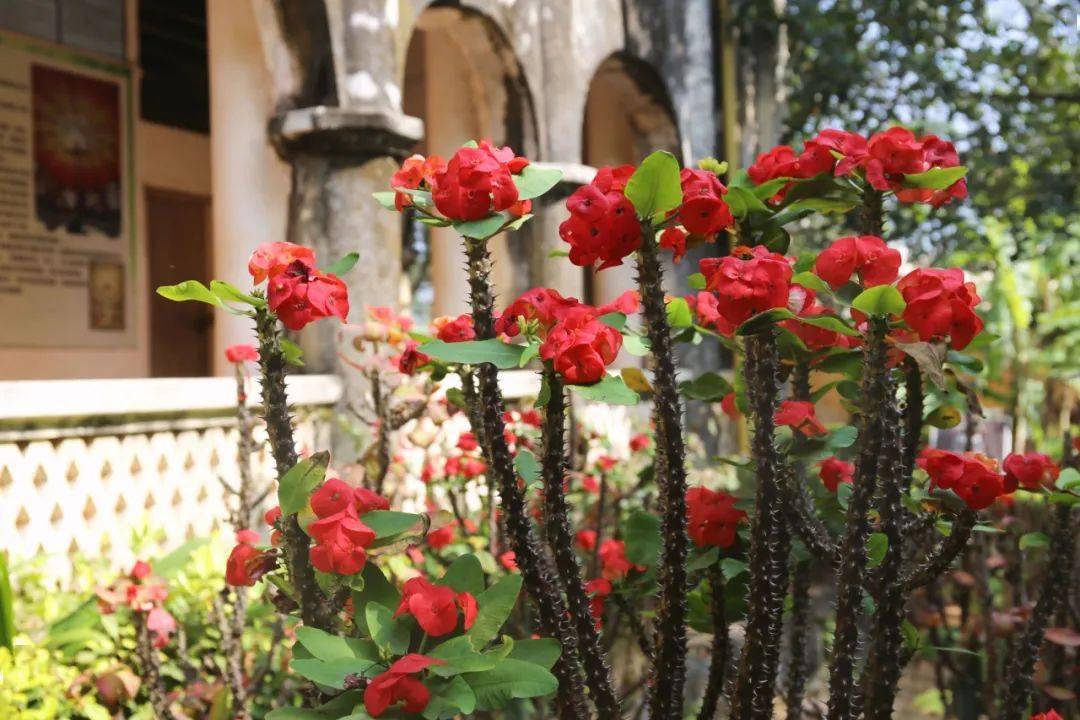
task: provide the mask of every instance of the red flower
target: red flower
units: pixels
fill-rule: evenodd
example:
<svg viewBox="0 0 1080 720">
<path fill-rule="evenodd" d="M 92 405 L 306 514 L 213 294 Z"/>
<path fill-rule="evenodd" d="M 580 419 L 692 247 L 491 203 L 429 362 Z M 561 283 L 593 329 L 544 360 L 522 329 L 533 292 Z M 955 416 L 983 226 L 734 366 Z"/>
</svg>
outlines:
<svg viewBox="0 0 1080 720">
<path fill-rule="evenodd" d="M 638 433 L 631 437 L 629 441 L 629 449 L 633 452 L 639 452 L 645 449 L 650 445 L 651 441 L 650 437 L 643 433 Z"/>
<path fill-rule="evenodd" d="M 595 626 L 597 630 L 602 629 L 605 599 L 612 594 L 613 590 L 612 583 L 607 579 L 602 577 L 591 580 L 586 583 L 585 590 L 590 596 L 590 613 L 594 620 Z"/>
<path fill-rule="evenodd" d="M 523 158 L 515 159 L 509 148 L 496 149 L 488 141 L 482 141 L 478 147 L 461 147 L 447 164 L 445 171 L 435 175 L 432 183 L 434 204 L 440 213 L 451 220 L 460 221 L 469 221 L 482 219 L 495 212 L 506 210 L 518 202 L 519 196 L 508 162 L 513 162 L 518 172 L 529 162 Z"/>
<path fill-rule="evenodd" d="M 576 542 L 579 548 L 586 552 L 591 552 L 596 548 L 597 535 L 597 531 L 590 529 L 582 529 L 576 533 Z"/>
<path fill-rule="evenodd" d="M 420 680 L 409 676 L 424 670 L 433 665 L 443 665 L 445 661 L 417 654 L 408 654 L 398 660 L 385 672 L 374 678 L 364 690 L 364 703 L 367 713 L 373 717 L 379 717 L 392 705 L 403 703 L 403 710 L 408 713 L 422 713 L 426 708 L 430 699 L 430 693 Z"/>
<path fill-rule="evenodd" d="M 539 353 L 541 358 L 552 362 L 555 370 L 570 384 L 588 384 L 600 380 L 606 373 L 606 367 L 614 361 L 622 345 L 622 336 L 620 332 L 598 320 L 593 309 L 583 306 L 566 313 L 550 332 L 540 347 Z"/>
<path fill-rule="evenodd" d="M 313 493 L 310 500 L 310 504 L 312 509 L 318 517 L 323 518 L 339 513 L 352 506 L 354 497 L 354 488 L 343 480 L 336 478 L 332 478 L 325 481 L 320 488 Z"/>
<path fill-rule="evenodd" d="M 262 244 L 254 251 L 249 260 L 248 269 L 256 285 L 271 277 L 285 271 L 289 266 L 298 261 L 309 267 L 315 267 L 315 252 L 310 248 L 287 242 L 271 242 Z"/>
<path fill-rule="evenodd" d="M 682 168 L 680 177 L 683 194 L 683 201 L 678 212 L 680 222 L 688 232 L 697 235 L 712 235 L 732 225 L 734 220 L 729 208 L 723 197 L 728 192 L 726 187 L 721 183 L 715 173 L 706 170 L 691 168 Z"/>
<path fill-rule="evenodd" d="M 678 226 L 670 226 L 664 230 L 660 237 L 659 246 L 672 251 L 674 263 L 679 263 L 685 255 L 687 251 L 687 232 Z"/>
<path fill-rule="evenodd" d="M 632 568 L 640 571 L 645 571 L 644 567 L 630 562 L 626 556 L 625 541 L 609 539 L 601 543 L 599 554 L 602 566 L 602 575 L 609 580 L 616 580 L 626 576 Z"/>
<path fill-rule="evenodd" d="M 245 344 L 237 344 L 226 348 L 225 355 L 228 362 L 233 363 L 242 363 L 246 361 L 254 362 L 258 362 L 259 358 L 259 354 L 258 349 L 251 345 Z"/>
<path fill-rule="evenodd" d="M 253 586 L 260 577 L 273 568 L 273 560 L 255 546 L 259 539 L 257 534 L 249 530 L 240 530 L 236 535 L 237 544 L 231 552 L 226 565 L 226 582 L 232 586 Z"/>
<path fill-rule="evenodd" d="M 498 556 L 498 559 L 501 565 L 508 571 L 518 571 L 518 566 L 516 562 L 516 553 L 513 551 L 505 551 Z"/>
<path fill-rule="evenodd" d="M 833 493 L 837 493 L 840 483 L 853 483 L 854 467 L 852 463 L 846 462 L 834 456 L 831 456 L 819 462 L 819 476 L 827 489 Z"/>
<path fill-rule="evenodd" d="M 847 336 L 835 331 L 809 324 L 796 319 L 782 321 L 780 325 L 794 334 L 801 339 L 808 349 L 812 351 L 835 347 L 848 347 L 848 340 Z M 804 293 L 804 301 L 799 308 L 793 310 L 801 318 L 811 318 L 827 316 L 834 316 L 831 310 L 817 301 L 815 293 L 798 285 L 791 285 L 791 299 L 795 298 L 797 293 Z"/>
<path fill-rule="evenodd" d="M 444 159 L 438 156 L 431 156 L 427 158 L 419 154 L 415 154 L 404 161 L 400 169 L 395 172 L 391 180 L 391 187 L 396 190 L 400 188 L 409 189 L 418 189 L 425 184 L 430 187 L 436 175 L 446 171 L 446 163 Z M 400 211 L 406 206 L 412 204 L 412 199 L 410 195 L 400 191 L 395 193 L 395 206 Z"/>
<path fill-rule="evenodd" d="M 389 499 L 375 492 L 363 487 L 355 487 L 353 490 L 353 502 L 358 514 L 361 515 L 374 510 L 390 510 L 390 503 Z"/>
<path fill-rule="evenodd" d="M 964 283 L 964 272 L 958 268 L 940 269 L 915 269 L 896 284 L 906 303 L 902 319 L 925 341 L 947 337 L 953 350 L 962 350 L 983 328 L 983 322 L 973 309 L 980 301 L 973 283 Z"/>
<path fill-rule="evenodd" d="M 688 534 L 697 547 L 711 547 L 728 548 L 735 542 L 737 535 L 737 526 L 748 518 L 745 512 L 734 507 L 736 498 L 726 493 L 713 491 L 704 487 L 689 488 L 686 494 L 688 521 Z"/>
<path fill-rule="evenodd" d="M 129 574 L 130 579 L 137 581 L 143 580 L 150 576 L 152 572 L 152 568 L 150 564 L 142 560 L 138 560 L 134 564 Z"/>
<path fill-rule="evenodd" d="M 508 306 L 495 323 L 495 333 L 514 337 L 519 334 L 519 317 L 527 323 L 536 322 L 539 336 L 543 338 L 560 319 L 572 312 L 578 312 L 583 308 L 590 310 L 596 318 L 612 312 L 631 314 L 637 311 L 639 303 L 637 291 L 626 291 L 610 303 L 595 307 L 584 304 L 572 297 L 563 297 L 558 291 L 548 288 L 534 288 L 524 293 Z"/>
<path fill-rule="evenodd" d="M 268 306 L 290 330 L 300 330 L 309 323 L 326 317 L 335 316 L 344 322 L 349 310 L 348 292 L 344 282 L 332 274 L 325 274 L 298 259 L 281 271 L 271 276 L 268 288 Z"/>
<path fill-rule="evenodd" d="M 799 158 L 792 147 L 785 145 L 779 145 L 766 152 L 759 154 L 752 165 L 747 170 L 747 174 L 756 185 L 760 185 L 777 178 L 793 178 L 802 177 L 799 167 Z"/>
<path fill-rule="evenodd" d="M 900 202 L 916 202 L 927 203 L 937 208 L 954 199 L 965 199 L 968 195 L 966 179 L 962 178 L 946 188 L 939 190 L 920 188 L 898 188 L 895 195 Z M 924 159 L 930 168 L 945 168 L 960 166 L 958 154 L 953 144 L 934 135 L 929 135 L 921 138 Z"/>
<path fill-rule="evenodd" d="M 588 474 L 584 474 L 582 477 L 582 486 L 583 490 L 591 494 L 598 494 L 599 490 L 599 481 L 594 475 Z"/>
<path fill-rule="evenodd" d="M 888 247 L 880 237 L 870 235 L 839 238 L 819 254 L 815 263 L 815 273 L 835 289 L 844 286 L 855 272 L 865 287 L 889 284 L 896 280 L 901 262 L 901 256 L 899 252 Z"/>
<path fill-rule="evenodd" d="M 1004 476 L 998 472 L 994 461 L 978 453 L 966 452 L 962 454 L 934 448 L 926 448 L 921 452 L 917 462 L 918 467 L 926 471 L 930 478 L 932 486 L 953 491 L 973 510 L 980 510 L 990 506 L 1000 496 L 1007 494 Z"/>
<path fill-rule="evenodd" d="M 578 188 L 565 202 L 572 216 L 562 223 L 559 229 L 560 237 L 571 246 L 568 258 L 577 266 L 588 266 L 600 261 L 600 270 L 622 264 L 622 260 L 641 246 L 641 228 L 632 203 L 624 196 L 625 185 L 634 171 L 634 166 L 625 165 L 618 167 L 601 167 L 589 185 Z"/>
<path fill-rule="evenodd" d="M 468 314 L 463 314 L 455 318 L 446 316 L 435 319 L 432 324 L 436 331 L 437 339 L 449 343 L 470 341 L 476 338 L 472 317 Z"/>
<path fill-rule="evenodd" d="M 1011 493 L 1019 487 L 1035 491 L 1045 488 L 1053 488 L 1061 470 L 1055 462 L 1045 454 L 1035 453 L 1027 453 L 1023 454 L 1013 453 L 1005 458 L 1003 465 L 1005 473 L 1005 491 Z"/>
<path fill-rule="evenodd" d="M 309 555 L 313 566 L 320 571 L 345 575 L 351 575 L 361 572 L 366 561 L 366 549 L 376 538 L 375 533 L 357 517 L 355 508 L 350 505 L 343 510 L 320 519 L 308 526 L 307 531 L 316 544 L 310 548 Z"/>
<path fill-rule="evenodd" d="M 1044 713 L 1038 713 L 1031 715 L 1030 720 L 1063 720 L 1065 719 L 1052 708 Z"/>
<path fill-rule="evenodd" d="M 814 403 L 806 401 L 800 401 L 786 400 L 781 402 L 779 407 L 774 416 L 774 422 L 778 425 L 785 425 L 806 436 L 822 435 L 827 433 L 826 427 L 816 418 Z"/>
<path fill-rule="evenodd" d="M 152 635 L 152 643 L 154 647 L 159 649 L 166 646 L 172 633 L 175 632 L 178 626 L 174 617 L 166 610 L 163 607 L 155 606 L 148 611 L 145 621 L 147 628 Z"/>
<path fill-rule="evenodd" d="M 407 613 L 412 615 L 423 630 L 430 636 L 437 637 L 453 632 L 457 628 L 459 609 L 463 616 L 463 626 L 467 631 L 476 619 L 477 609 L 475 598 L 468 592 L 457 593 L 450 587 L 434 584 L 423 577 L 416 577 L 409 580 L 404 584 L 400 603 L 394 615 L 395 618 Z"/>
<path fill-rule="evenodd" d="M 728 257 L 703 259 L 699 264 L 706 281 L 706 289 L 716 293 L 716 310 L 726 326 L 735 327 L 756 314 L 770 309 L 787 307 L 792 269 L 787 258 L 762 246 L 751 248 L 740 246 L 735 248 Z"/>
<path fill-rule="evenodd" d="M 739 418 L 742 414 L 737 406 L 735 393 L 731 392 L 724 396 L 721 401 L 721 409 L 730 419 L 735 420 Z"/>
<path fill-rule="evenodd" d="M 426 539 L 427 544 L 434 550 L 439 550 L 447 546 L 453 542 L 455 533 L 452 525 L 447 525 L 432 531 L 427 534 Z"/>
<path fill-rule="evenodd" d="M 475 435 L 471 432 L 464 432 L 459 437 L 456 447 L 461 450 L 467 452 L 475 450 L 478 448 L 478 443 Z"/>
<path fill-rule="evenodd" d="M 419 343 L 414 340 L 409 340 L 401 354 L 394 359 L 395 364 L 400 373 L 407 375 L 414 375 L 418 368 L 430 362 L 431 358 L 425 354 L 418 351 Z"/>
<path fill-rule="evenodd" d="M 885 131 L 871 135 L 867 145 L 867 153 L 862 163 L 868 183 L 877 190 L 891 190 L 897 187 L 904 174 L 920 173 L 929 168 L 924 158 L 921 144 L 910 130 L 899 126 L 894 126 Z"/>
</svg>

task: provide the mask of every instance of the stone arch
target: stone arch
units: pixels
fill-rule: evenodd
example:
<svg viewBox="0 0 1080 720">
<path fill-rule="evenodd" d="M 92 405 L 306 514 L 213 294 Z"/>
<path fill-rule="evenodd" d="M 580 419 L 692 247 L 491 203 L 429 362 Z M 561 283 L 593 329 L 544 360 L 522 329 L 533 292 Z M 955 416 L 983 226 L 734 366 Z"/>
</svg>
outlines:
<svg viewBox="0 0 1080 720">
<path fill-rule="evenodd" d="M 654 150 L 667 150 L 680 157 L 680 136 L 670 95 L 659 73 L 648 62 L 624 52 L 608 55 L 597 67 L 590 81 L 582 126 L 582 163 L 592 166 L 636 164 Z M 586 295 L 595 303 L 607 302 L 633 285 L 633 265 L 626 265 L 590 275 Z"/>
<path fill-rule="evenodd" d="M 523 70 L 505 34 L 489 16 L 473 9 L 437 4 L 422 10 L 413 25 L 404 60 L 403 111 L 424 121 L 425 133 L 415 152 L 448 156 L 469 139 L 489 138 L 498 145 L 509 145 L 519 153 L 535 157 L 538 145 L 534 107 Z M 455 314 L 466 310 L 467 293 L 463 248 L 451 230 L 421 226 L 405 222 L 406 277 L 411 276 L 412 308 L 422 321 L 426 302 L 432 315 Z M 494 284 L 501 297 L 524 290 L 520 279 L 528 277 L 527 233 L 518 233 L 492 238 L 491 245 L 495 261 Z M 428 284 L 420 277 L 426 272 Z"/>
</svg>

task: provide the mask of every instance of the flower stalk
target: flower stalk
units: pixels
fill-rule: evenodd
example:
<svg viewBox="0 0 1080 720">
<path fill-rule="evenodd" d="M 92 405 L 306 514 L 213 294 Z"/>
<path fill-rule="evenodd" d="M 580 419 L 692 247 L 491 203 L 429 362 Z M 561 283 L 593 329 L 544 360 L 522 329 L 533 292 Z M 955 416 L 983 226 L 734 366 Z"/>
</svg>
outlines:
<svg viewBox="0 0 1080 720">
<path fill-rule="evenodd" d="M 637 259 L 637 276 L 650 346 L 655 362 L 653 380 L 658 463 L 657 470 L 663 543 L 659 559 L 659 604 L 656 617 L 657 639 L 648 706 L 651 720 L 681 720 L 684 702 L 687 606 L 686 602 L 688 542 L 685 495 L 687 491 L 684 441 L 671 332 L 664 300 L 663 275 L 654 228 L 646 221 L 642 226 L 642 240 Z"/>
</svg>

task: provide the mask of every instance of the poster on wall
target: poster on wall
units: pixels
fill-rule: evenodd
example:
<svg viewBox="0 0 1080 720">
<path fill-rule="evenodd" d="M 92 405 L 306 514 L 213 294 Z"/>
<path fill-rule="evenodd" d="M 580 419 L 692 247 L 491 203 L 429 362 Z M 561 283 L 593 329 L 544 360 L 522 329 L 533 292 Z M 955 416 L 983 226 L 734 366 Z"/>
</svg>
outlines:
<svg viewBox="0 0 1080 720">
<path fill-rule="evenodd" d="M 123 67 L 0 33 L 0 318 L 0 347 L 122 347 L 134 345 L 134 262 L 130 184 L 131 154 L 128 75 Z"/>
</svg>

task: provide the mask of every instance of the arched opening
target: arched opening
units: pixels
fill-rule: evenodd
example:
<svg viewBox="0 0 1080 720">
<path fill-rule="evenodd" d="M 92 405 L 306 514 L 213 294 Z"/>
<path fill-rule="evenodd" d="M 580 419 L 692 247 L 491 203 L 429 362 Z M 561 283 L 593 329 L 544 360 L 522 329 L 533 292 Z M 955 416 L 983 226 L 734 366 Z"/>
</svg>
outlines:
<svg viewBox="0 0 1080 720">
<path fill-rule="evenodd" d="M 418 17 L 406 53 L 403 89 L 403 112 L 424 120 L 426 133 L 415 152 L 448 157 L 469 139 L 489 138 L 498 145 L 509 145 L 522 154 L 535 155 L 536 135 L 532 104 L 521 68 L 504 35 L 494 23 L 482 14 L 454 7 L 427 7 Z M 405 219 L 401 307 L 410 307 L 419 323 L 440 315 L 456 314 L 467 310 L 467 280 L 464 270 L 464 250 L 451 229 L 433 228 Z M 526 289 L 528 254 L 522 232 L 492 238 L 491 247 L 495 262 L 494 283 L 499 296 L 505 298 Z"/>
<path fill-rule="evenodd" d="M 662 80 L 652 67 L 640 60 L 624 54 L 615 54 L 604 60 L 597 69 L 590 83 L 586 104 L 583 129 L 582 162 L 592 166 L 636 164 L 654 150 L 668 150 L 679 156 L 680 141 L 670 99 Z M 586 285 L 589 301 L 596 303 L 607 302 L 634 285 L 632 264 L 625 265 L 590 274 Z"/>
</svg>

